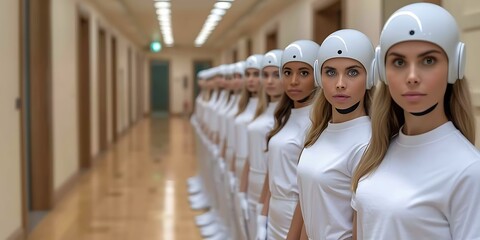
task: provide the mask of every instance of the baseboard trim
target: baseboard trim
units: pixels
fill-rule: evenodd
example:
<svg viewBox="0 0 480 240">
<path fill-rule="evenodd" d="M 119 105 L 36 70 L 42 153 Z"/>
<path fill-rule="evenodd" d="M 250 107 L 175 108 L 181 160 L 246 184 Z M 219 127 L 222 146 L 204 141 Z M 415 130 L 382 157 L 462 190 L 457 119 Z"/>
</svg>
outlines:
<svg viewBox="0 0 480 240">
<path fill-rule="evenodd" d="M 8 237 L 7 238 L 6 240 L 22 240 L 26 239 L 25 230 L 21 227 L 19 228 L 15 231 Z"/>
<path fill-rule="evenodd" d="M 54 209 L 62 199 L 68 194 L 70 190 L 74 189 L 75 186 L 79 181 L 81 174 L 84 171 L 77 170 L 74 174 L 67 179 L 54 193 Z"/>
</svg>

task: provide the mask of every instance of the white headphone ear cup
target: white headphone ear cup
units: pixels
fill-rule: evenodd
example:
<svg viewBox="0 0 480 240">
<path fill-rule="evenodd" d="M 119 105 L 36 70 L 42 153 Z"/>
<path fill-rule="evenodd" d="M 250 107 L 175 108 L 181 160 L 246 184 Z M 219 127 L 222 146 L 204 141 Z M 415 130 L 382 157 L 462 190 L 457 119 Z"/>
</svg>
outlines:
<svg viewBox="0 0 480 240">
<path fill-rule="evenodd" d="M 460 42 L 458 46 L 457 55 L 458 53 L 458 65 L 457 67 L 458 73 L 457 75 L 459 80 L 464 78 L 466 61 L 466 53 L 465 44 L 462 42 Z"/>
<path fill-rule="evenodd" d="M 318 87 L 322 87 L 321 80 L 321 75 L 320 70 L 318 64 L 318 60 L 319 59 L 315 60 L 313 68 L 314 68 L 314 78 L 315 86 Z"/>
<path fill-rule="evenodd" d="M 375 55 L 374 62 L 376 69 L 375 73 L 378 74 L 378 78 L 383 82 L 386 84 L 388 84 L 386 80 L 387 79 L 384 79 L 385 68 L 382 63 L 381 58 L 381 51 L 379 46 L 378 45 L 375 49 Z"/>
<path fill-rule="evenodd" d="M 372 61 L 370 72 L 369 70 L 368 75 L 366 81 L 366 88 L 367 90 L 372 88 L 375 84 L 375 80 L 377 76 L 376 71 L 376 65 L 375 67 L 376 62 L 374 58 Z"/>
</svg>

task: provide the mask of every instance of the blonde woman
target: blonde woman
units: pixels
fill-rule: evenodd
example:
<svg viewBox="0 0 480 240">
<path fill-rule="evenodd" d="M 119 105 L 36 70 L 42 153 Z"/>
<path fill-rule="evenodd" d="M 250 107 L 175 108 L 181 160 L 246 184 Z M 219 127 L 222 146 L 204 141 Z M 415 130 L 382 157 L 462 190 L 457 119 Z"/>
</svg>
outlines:
<svg viewBox="0 0 480 240">
<path fill-rule="evenodd" d="M 380 46 L 376 55 L 381 81 L 373 106 L 372 125 L 373 129 L 371 142 L 360 162 L 353 177 L 353 190 L 356 192 L 352 200 L 352 206 L 356 211 L 356 239 L 480 239 L 480 206 L 477 202 L 480 198 L 480 155 L 474 144 L 475 126 L 467 83 L 464 78 L 465 55 L 464 44 L 459 41 L 459 32 L 454 18 L 444 9 L 436 5 L 425 3 L 418 3 L 405 6 L 397 11 L 387 20 L 380 37 Z"/>
<path fill-rule="evenodd" d="M 248 223 L 249 239 L 254 239 L 256 235 L 256 216 L 261 213 L 257 210 L 264 205 L 259 205 L 260 196 L 264 182 L 267 169 L 266 158 L 266 136 L 273 127 L 274 123 L 274 111 L 284 91 L 282 81 L 281 83 L 279 72 L 282 50 L 273 50 L 266 53 L 263 58 L 261 73 L 262 81 L 259 97 L 259 101 L 253 121 L 247 126 L 249 148 L 248 157 L 243 168 L 242 179 L 239 191 L 248 193 L 248 212 L 250 217 Z"/>
<path fill-rule="evenodd" d="M 266 195 L 262 214 L 258 217 L 257 226 L 257 239 L 286 239 L 295 207 L 298 201 L 298 190 L 296 182 L 296 169 L 298 158 L 303 147 L 306 132 L 311 123 L 309 116 L 312 100 L 316 92 L 313 68 L 319 45 L 311 40 L 300 40 L 292 43 L 285 48 L 282 55 L 281 76 L 285 91 L 275 111 L 275 122 L 274 127 L 267 137 L 268 159 L 268 172 L 266 177 L 264 190 Z M 267 215 L 268 215 L 268 235 L 266 233 Z"/>
<path fill-rule="evenodd" d="M 248 237 L 247 229 L 245 224 L 248 219 L 248 208 L 246 202 L 246 198 L 245 194 L 239 191 L 239 181 L 243 167 L 248 156 L 248 136 L 246 130 L 247 126 L 253 119 L 258 102 L 258 94 L 260 87 L 260 72 L 263 55 L 256 54 L 247 58 L 245 62 L 245 84 L 240 97 L 238 108 L 238 112 L 234 120 L 235 132 L 234 159 L 232 163 L 233 171 L 236 179 L 236 183 L 234 188 L 235 196 L 235 204 L 234 204 L 237 215 L 237 229 L 241 236 L 240 238 L 244 239 Z"/>
<path fill-rule="evenodd" d="M 363 153 L 371 135 L 371 128 L 369 112 L 375 76 L 374 71 L 374 51 L 371 41 L 362 33 L 352 29 L 344 29 L 332 33 L 323 41 L 318 52 L 317 77 L 316 81 L 321 89 L 315 100 L 311 115 L 312 125 L 307 135 L 304 148 L 298 162 L 297 171 L 297 180 L 299 191 L 299 200 L 289 233 L 289 239 L 351 239 L 352 232 L 353 211 L 350 206 L 351 198 L 351 178 L 355 167 Z M 301 238 L 302 222 L 305 230 Z"/>
</svg>

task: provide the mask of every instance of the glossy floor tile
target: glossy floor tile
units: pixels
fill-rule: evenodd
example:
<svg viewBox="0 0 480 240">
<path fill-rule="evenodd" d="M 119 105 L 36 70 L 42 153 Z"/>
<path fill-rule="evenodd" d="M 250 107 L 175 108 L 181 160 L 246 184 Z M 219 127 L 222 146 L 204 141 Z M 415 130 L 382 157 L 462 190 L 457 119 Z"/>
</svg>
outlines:
<svg viewBox="0 0 480 240">
<path fill-rule="evenodd" d="M 195 174 L 196 169 L 194 133 L 187 118 L 179 118 L 155 117 L 143 120 L 121 137 L 116 145 L 110 147 L 108 151 L 96 161 L 95 165 L 90 171 L 83 173 L 78 182 L 61 201 L 42 221 L 32 232 L 28 238 L 30 240 L 139 240 L 201 239 L 199 231 L 194 223 L 194 216 L 201 214 L 190 209 L 187 198 L 186 179 Z"/>
</svg>

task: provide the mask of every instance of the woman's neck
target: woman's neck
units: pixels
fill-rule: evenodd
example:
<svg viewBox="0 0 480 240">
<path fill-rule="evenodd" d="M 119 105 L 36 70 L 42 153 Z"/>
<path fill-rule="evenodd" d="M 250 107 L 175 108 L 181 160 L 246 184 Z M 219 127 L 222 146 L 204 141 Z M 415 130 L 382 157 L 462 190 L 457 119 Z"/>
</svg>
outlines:
<svg viewBox="0 0 480 240">
<path fill-rule="evenodd" d="M 444 111 L 443 106 L 438 105 L 435 110 L 423 116 L 416 116 L 404 111 L 405 124 L 404 125 L 402 131 L 405 135 L 417 135 L 425 133 L 430 131 L 440 126 L 449 121 Z"/>
<path fill-rule="evenodd" d="M 277 95 L 273 96 L 270 96 L 270 102 L 277 102 L 281 99 L 282 95 Z"/>
<path fill-rule="evenodd" d="M 362 107 L 364 103 L 360 103 L 360 106 L 354 111 L 350 113 L 346 114 L 340 114 L 333 106 L 332 109 L 332 123 L 341 123 L 349 121 L 367 115 L 364 107 Z"/>
</svg>

